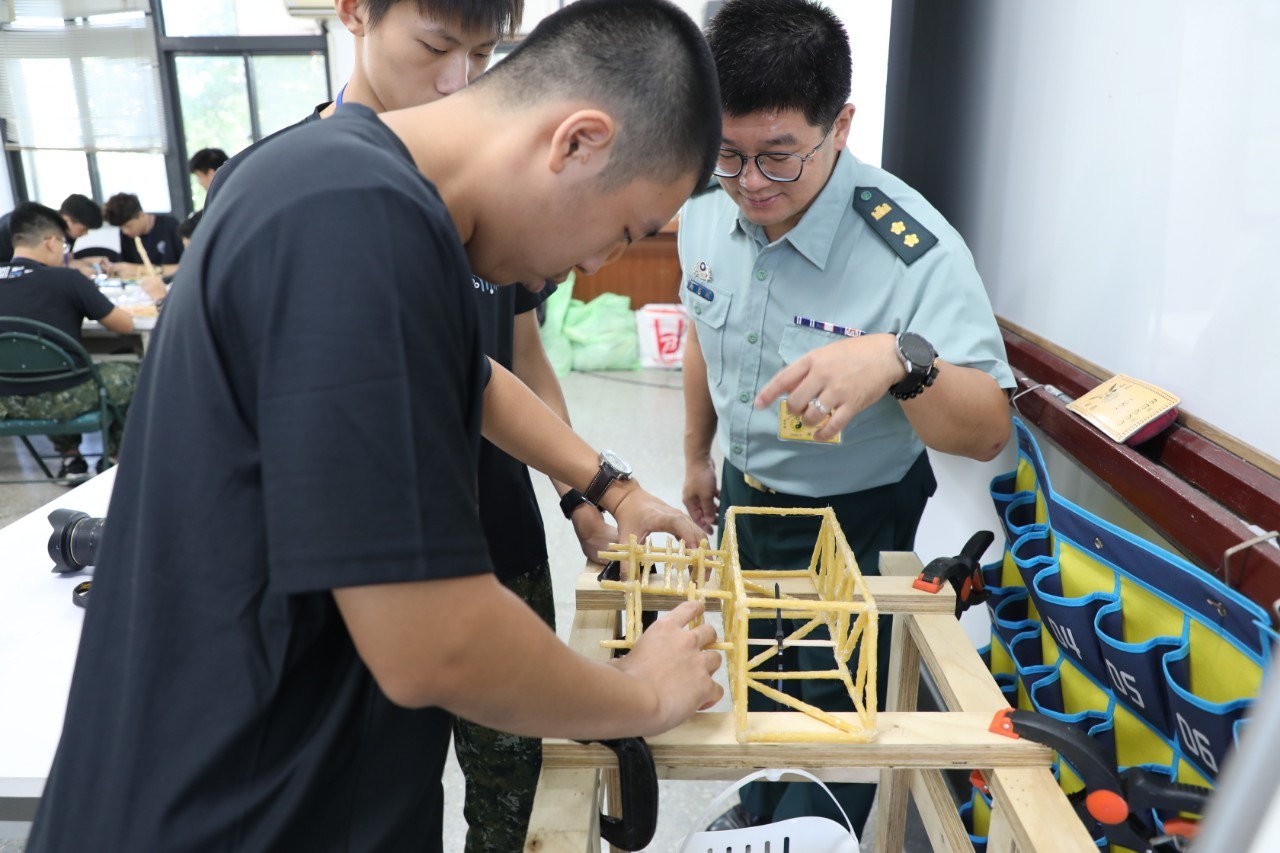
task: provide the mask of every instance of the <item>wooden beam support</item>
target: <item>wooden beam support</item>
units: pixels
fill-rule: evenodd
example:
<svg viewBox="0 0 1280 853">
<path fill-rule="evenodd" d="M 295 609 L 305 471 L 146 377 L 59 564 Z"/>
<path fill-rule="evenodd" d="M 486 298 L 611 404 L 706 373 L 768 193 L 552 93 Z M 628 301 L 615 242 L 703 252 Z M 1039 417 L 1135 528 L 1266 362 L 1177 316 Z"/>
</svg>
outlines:
<svg viewBox="0 0 1280 853">
<path fill-rule="evenodd" d="M 846 781 L 843 771 L 860 768 L 972 768 L 976 756 L 1002 767 L 1050 767 L 1053 753 L 1049 748 L 1031 742 L 1011 739 L 988 731 L 992 716 L 988 713 L 879 713 L 875 740 L 868 743 L 762 743 L 738 744 L 732 712 L 704 712 L 665 734 L 647 739 L 661 778 L 683 778 L 682 770 L 696 771 L 696 778 L 715 778 L 704 771 L 724 771 L 719 777 L 729 781 L 742 777 L 744 769 L 801 766 L 826 781 Z M 614 763 L 613 754 L 603 746 L 549 738 L 544 741 L 544 767 L 550 769 L 584 769 L 609 767 Z M 800 712 L 750 712 L 751 730 L 785 732 L 822 732 L 826 726 Z M 850 712 L 832 714 L 856 724 L 858 715 Z"/>
<path fill-rule="evenodd" d="M 952 799 L 952 793 L 940 770 L 917 770 L 911 772 L 911 792 L 917 803 L 922 804 L 918 810 L 935 853 L 972 853 L 974 848 Z M 890 850 L 903 850 L 900 844 Z M 878 832 L 884 825 L 878 822 Z"/>
<path fill-rule="evenodd" d="M 864 579 L 880 613 L 889 614 L 909 612 L 945 614 L 953 617 L 955 605 L 954 592 L 948 584 L 937 595 L 912 588 L 913 576 L 908 578 L 868 576 Z M 578 610 L 617 610 L 623 608 L 624 594 L 621 590 L 601 589 L 594 572 L 588 571 L 579 576 L 576 594 Z M 816 600 L 818 596 L 808 575 L 799 573 L 799 577 L 777 580 L 783 594 L 806 600 Z M 667 595 L 656 591 L 645 593 L 645 604 L 656 610 L 672 609 L 686 599 L 684 595 L 674 593 Z M 708 611 L 719 611 L 719 600 L 708 598 Z M 769 587 L 776 581 L 770 578 Z"/>
</svg>

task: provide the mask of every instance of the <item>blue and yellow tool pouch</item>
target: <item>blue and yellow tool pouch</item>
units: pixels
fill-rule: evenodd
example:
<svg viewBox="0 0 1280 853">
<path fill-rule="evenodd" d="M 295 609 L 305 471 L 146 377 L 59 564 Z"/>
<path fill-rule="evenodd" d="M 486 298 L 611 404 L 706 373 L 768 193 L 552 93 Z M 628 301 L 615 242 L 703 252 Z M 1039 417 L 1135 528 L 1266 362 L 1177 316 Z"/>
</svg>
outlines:
<svg viewBox="0 0 1280 853">
<path fill-rule="evenodd" d="M 1182 783 L 1211 786 L 1243 726 L 1245 712 L 1259 692 L 1275 635 L 1265 610 L 1182 558 L 1125 531 L 1054 493 L 1041 452 L 1025 424 L 1014 418 L 1019 455 L 1016 470 L 993 479 L 990 491 L 1007 540 L 1001 560 L 983 568 L 992 623 L 992 643 L 983 653 L 996 680 L 1012 706 L 1073 723 L 1089 734 L 1122 769 L 1135 765 L 1153 768 Z M 1059 758 L 1054 769 L 1066 793 L 1077 791 L 1082 784 L 1068 763 Z M 981 817 L 981 804 L 970 803 L 966 816 Z M 1160 816 L 1147 815 L 1154 830 Z"/>
</svg>

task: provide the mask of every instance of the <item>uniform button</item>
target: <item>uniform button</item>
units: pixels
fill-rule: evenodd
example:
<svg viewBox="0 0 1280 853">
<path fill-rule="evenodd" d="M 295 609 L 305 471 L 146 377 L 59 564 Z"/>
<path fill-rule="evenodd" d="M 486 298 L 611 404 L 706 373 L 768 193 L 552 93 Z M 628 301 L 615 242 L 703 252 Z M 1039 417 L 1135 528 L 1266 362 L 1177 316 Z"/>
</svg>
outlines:
<svg viewBox="0 0 1280 853">
<path fill-rule="evenodd" d="M 752 332 L 747 335 L 748 342 L 753 344 L 757 342 L 759 336 L 754 332 Z"/>
<path fill-rule="evenodd" d="M 750 394 L 746 392 L 742 392 L 739 396 L 740 402 L 747 403 L 750 399 Z"/>
<path fill-rule="evenodd" d="M 695 305 L 694 308 L 694 313 L 698 315 L 702 314 L 702 307 L 699 305 Z"/>
<path fill-rule="evenodd" d="M 732 454 L 739 455 L 743 452 L 743 448 L 741 444 L 732 444 L 731 448 Z"/>
<path fill-rule="evenodd" d="M 872 197 L 872 192 L 863 190 L 860 195 L 860 196 L 863 201 L 869 201 Z"/>
<path fill-rule="evenodd" d="M 769 276 L 766 270 L 761 269 L 756 271 L 756 276 L 758 280 L 763 281 Z"/>
</svg>

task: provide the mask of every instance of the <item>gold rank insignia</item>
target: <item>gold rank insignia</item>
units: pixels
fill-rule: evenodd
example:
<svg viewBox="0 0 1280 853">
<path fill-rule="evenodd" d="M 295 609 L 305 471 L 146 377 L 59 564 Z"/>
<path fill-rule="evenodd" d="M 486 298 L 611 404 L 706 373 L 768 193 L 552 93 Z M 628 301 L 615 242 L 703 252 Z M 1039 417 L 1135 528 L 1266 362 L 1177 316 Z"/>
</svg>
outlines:
<svg viewBox="0 0 1280 853">
<path fill-rule="evenodd" d="M 937 245 L 938 238 L 905 211 L 893 200 L 877 187 L 862 186 L 855 188 L 852 201 L 853 208 L 880 237 L 894 253 L 909 265 Z M 892 219 L 887 215 L 891 212 L 895 213 Z"/>
</svg>

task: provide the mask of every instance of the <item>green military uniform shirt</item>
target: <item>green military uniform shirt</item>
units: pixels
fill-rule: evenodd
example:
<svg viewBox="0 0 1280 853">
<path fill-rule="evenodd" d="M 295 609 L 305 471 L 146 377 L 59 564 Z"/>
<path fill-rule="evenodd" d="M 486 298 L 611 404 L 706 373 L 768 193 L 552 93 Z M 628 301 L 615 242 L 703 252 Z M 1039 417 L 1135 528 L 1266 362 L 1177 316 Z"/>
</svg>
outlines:
<svg viewBox="0 0 1280 853">
<path fill-rule="evenodd" d="M 873 333 L 913 331 L 930 340 L 944 362 L 985 371 L 1004 389 L 1015 385 L 986 292 L 963 239 L 921 195 L 889 173 L 861 162 L 843 151 L 829 180 L 795 228 L 771 244 L 761 228 L 744 219 L 729 195 L 716 189 L 688 202 L 681 214 L 678 244 L 683 275 L 679 297 L 694 321 L 718 423 L 716 436 L 726 460 L 777 491 L 814 497 L 848 493 L 899 481 L 924 448 L 896 400 L 887 392 L 846 426 L 839 445 L 780 440 L 778 401 L 762 411 L 752 407 L 756 394 L 780 369 L 812 350 L 845 338 L 839 328 Z"/>
</svg>

